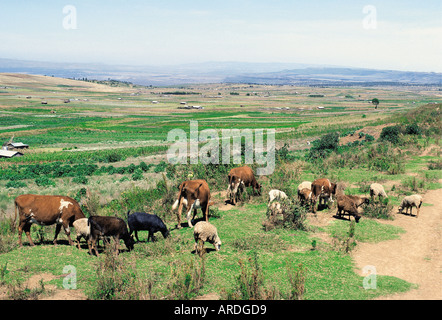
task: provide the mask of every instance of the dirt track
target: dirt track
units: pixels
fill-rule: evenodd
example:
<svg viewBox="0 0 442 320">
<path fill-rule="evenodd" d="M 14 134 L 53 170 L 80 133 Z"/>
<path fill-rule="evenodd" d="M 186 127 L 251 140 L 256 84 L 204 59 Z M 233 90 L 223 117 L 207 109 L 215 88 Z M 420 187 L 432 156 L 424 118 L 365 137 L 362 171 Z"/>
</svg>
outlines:
<svg viewBox="0 0 442 320">
<path fill-rule="evenodd" d="M 376 244 L 368 243 L 359 243 L 353 254 L 358 273 L 362 275 L 362 268 L 367 265 L 375 266 L 377 275 L 388 275 L 397 277 L 418 285 L 418 289 L 413 289 L 405 293 L 381 297 L 377 299 L 412 300 L 442 300 L 442 272 L 441 241 L 442 189 L 428 191 L 423 196 L 423 202 L 432 206 L 421 206 L 419 218 L 401 214 L 396 215 L 395 220 L 382 223 L 398 226 L 404 229 L 407 233 L 401 234 L 400 239 L 381 242 Z M 414 207 L 413 215 L 416 209 Z"/>
</svg>

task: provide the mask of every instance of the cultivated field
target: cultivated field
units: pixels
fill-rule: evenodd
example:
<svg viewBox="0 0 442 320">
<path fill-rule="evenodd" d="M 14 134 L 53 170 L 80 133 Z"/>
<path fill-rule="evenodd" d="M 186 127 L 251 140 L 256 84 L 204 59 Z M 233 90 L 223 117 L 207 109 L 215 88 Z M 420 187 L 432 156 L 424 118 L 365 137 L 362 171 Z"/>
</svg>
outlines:
<svg viewBox="0 0 442 320">
<path fill-rule="evenodd" d="M 229 84 L 206 84 L 177 87 L 144 87 L 110 81 L 104 84 L 39 76 L 0 74 L 0 139 L 5 143 L 14 135 L 14 141 L 29 144 L 23 156 L 0 160 L 0 299 L 375 299 L 441 299 L 440 276 L 440 199 L 442 187 L 440 148 L 442 88 L 438 87 L 306 87 Z M 116 216 L 126 219 L 126 212 L 140 210 L 159 215 L 170 229 L 170 237 L 165 239 L 158 233 L 156 242 L 138 242 L 130 253 L 121 242 L 122 252 L 117 256 L 103 249 L 99 258 L 88 255 L 86 242 L 81 242 L 82 250 L 69 246 L 62 230 L 58 246 L 52 244 L 55 226 L 33 226 L 30 232 L 37 246 L 31 248 L 24 238 L 24 247 L 18 247 L 17 225 L 14 221 L 14 198 L 25 193 L 69 196 L 78 200 L 86 215 Z M 167 133 L 177 128 L 189 133 L 190 120 L 198 121 L 198 129 L 276 129 L 276 167 L 272 175 L 257 177 L 263 186 L 261 195 L 252 195 L 248 188 L 237 206 L 226 203 L 227 173 L 237 164 L 215 165 L 170 165 L 165 155 L 171 143 L 167 141 Z M 267 214 L 268 190 L 279 189 L 295 200 L 299 182 L 325 178 L 345 186 L 345 194 L 368 195 L 370 182 L 382 183 L 389 198 L 361 208 L 362 217 L 359 223 L 335 217 L 336 203 L 313 214 L 294 201 L 290 207 L 297 223 L 271 224 Z M 180 183 L 190 178 L 207 180 L 212 196 L 209 221 L 216 226 L 223 244 L 219 252 L 206 242 L 206 253 L 201 257 L 193 253 L 193 230 L 187 227 L 176 229 L 176 214 L 171 209 Z M 396 213 L 403 196 L 419 193 L 424 199 L 419 218 Z M 65 290 L 67 265 L 76 269 L 76 290 Z M 366 286 L 365 266 L 376 267 L 376 288 Z M 377 97 L 380 102 L 377 110 L 370 101 Z M 180 109 L 186 106 L 202 106 L 205 109 Z M 141 240 L 147 240 L 147 232 L 139 232 Z M 387 130 L 391 127 L 397 128 L 396 134 Z"/>
</svg>

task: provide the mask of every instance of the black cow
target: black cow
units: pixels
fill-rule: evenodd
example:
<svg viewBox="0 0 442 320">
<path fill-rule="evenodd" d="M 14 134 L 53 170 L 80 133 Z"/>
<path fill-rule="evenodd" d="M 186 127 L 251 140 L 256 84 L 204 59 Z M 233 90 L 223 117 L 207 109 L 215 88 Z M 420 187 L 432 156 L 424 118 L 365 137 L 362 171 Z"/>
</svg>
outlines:
<svg viewBox="0 0 442 320">
<path fill-rule="evenodd" d="M 129 234 L 130 236 L 134 230 L 135 232 L 135 236 L 138 242 L 139 240 L 138 235 L 138 231 L 145 230 L 149 232 L 147 241 L 149 242 L 149 238 L 150 240 L 155 241 L 154 233 L 158 232 L 158 231 L 162 233 L 163 237 L 166 238 L 169 236 L 169 231 L 163 221 L 156 215 L 143 212 L 135 212 L 132 214 L 130 214 L 130 209 L 127 213 L 127 218 L 129 229 Z"/>
</svg>

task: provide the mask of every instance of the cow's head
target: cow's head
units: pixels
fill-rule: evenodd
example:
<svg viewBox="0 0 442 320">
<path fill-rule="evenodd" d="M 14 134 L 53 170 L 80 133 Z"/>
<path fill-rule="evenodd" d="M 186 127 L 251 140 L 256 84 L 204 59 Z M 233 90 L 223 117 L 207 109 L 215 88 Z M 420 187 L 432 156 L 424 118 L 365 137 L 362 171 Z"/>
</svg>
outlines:
<svg viewBox="0 0 442 320">
<path fill-rule="evenodd" d="M 132 236 L 128 237 L 128 238 L 124 240 L 124 242 L 129 252 L 130 251 L 134 249 L 134 247 L 135 242 L 133 236 Z"/>
<path fill-rule="evenodd" d="M 330 183 L 331 185 L 330 194 L 334 194 L 335 195 L 337 191 L 337 188 L 338 184 L 336 183 Z"/>
</svg>

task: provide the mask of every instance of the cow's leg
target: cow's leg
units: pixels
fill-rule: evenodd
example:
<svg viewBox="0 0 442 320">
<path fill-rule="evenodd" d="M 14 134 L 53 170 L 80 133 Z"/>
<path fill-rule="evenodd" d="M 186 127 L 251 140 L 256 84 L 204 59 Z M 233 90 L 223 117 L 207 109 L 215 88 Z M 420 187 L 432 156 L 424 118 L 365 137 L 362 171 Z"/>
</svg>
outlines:
<svg viewBox="0 0 442 320">
<path fill-rule="evenodd" d="M 187 211 L 186 218 L 187 218 L 188 226 L 192 228 L 193 226 L 191 220 L 192 207 Z"/>
<path fill-rule="evenodd" d="M 202 206 L 203 213 L 205 221 L 208 222 L 209 208 L 209 204 L 207 204 L 209 203 L 205 204 L 205 206 Z M 207 200 L 210 201 L 210 199 Z"/>
<path fill-rule="evenodd" d="M 19 245 L 21 248 L 22 244 L 22 237 L 23 229 L 25 225 L 25 223 L 21 222 L 20 221 L 18 228 L 18 239 Z"/>
<path fill-rule="evenodd" d="M 179 206 L 177 214 L 177 228 L 180 229 L 182 228 L 181 223 L 181 217 L 183 205 L 182 197 L 180 197 L 179 200 Z"/>
<path fill-rule="evenodd" d="M 74 245 L 73 241 L 71 240 L 70 233 L 69 223 L 67 221 L 63 221 L 62 226 L 63 224 L 63 228 L 67 237 L 68 237 L 68 240 L 70 245 Z"/>
<path fill-rule="evenodd" d="M 88 250 L 90 255 L 92 255 L 92 243 L 91 245 L 92 240 L 91 238 L 87 240 Z"/>
<path fill-rule="evenodd" d="M 23 230 L 24 230 L 29 242 L 31 246 L 34 246 L 35 245 L 33 241 L 32 240 L 30 233 L 31 225 L 33 224 L 29 223 L 25 223 L 24 228 L 23 226 Z"/>
<path fill-rule="evenodd" d="M 135 237 L 137 240 L 137 242 L 141 242 L 140 241 L 138 237 L 138 232 L 139 231 L 135 230 Z"/>
<path fill-rule="evenodd" d="M 57 223 L 56 226 L 55 234 L 53 242 L 54 245 L 57 245 L 57 241 L 56 240 L 61 229 L 61 224 Z"/>
<path fill-rule="evenodd" d="M 94 239 L 92 242 L 92 248 L 95 252 L 96 256 L 98 257 L 99 254 L 97 249 L 96 242 L 98 240 Z M 104 239 L 103 241 L 105 241 Z M 91 254 L 92 256 L 92 253 Z"/>
</svg>

